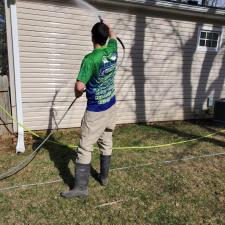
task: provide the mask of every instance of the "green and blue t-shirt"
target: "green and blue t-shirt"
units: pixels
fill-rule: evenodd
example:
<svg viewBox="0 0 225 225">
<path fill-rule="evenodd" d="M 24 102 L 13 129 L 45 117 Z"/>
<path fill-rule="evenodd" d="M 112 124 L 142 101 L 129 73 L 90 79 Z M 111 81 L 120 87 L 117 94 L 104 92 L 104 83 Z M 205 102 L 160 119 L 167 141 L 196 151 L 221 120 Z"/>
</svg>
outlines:
<svg viewBox="0 0 225 225">
<path fill-rule="evenodd" d="M 94 49 L 91 53 L 85 56 L 82 62 L 80 71 L 78 75 L 77 80 L 83 82 L 86 86 L 87 106 L 87 110 L 97 112 L 106 110 L 115 104 L 116 100 L 115 95 L 115 90 L 114 79 L 116 71 L 116 65 L 118 56 L 117 51 L 117 41 L 114 39 L 109 39 L 107 46 L 102 46 L 104 47 Z"/>
</svg>

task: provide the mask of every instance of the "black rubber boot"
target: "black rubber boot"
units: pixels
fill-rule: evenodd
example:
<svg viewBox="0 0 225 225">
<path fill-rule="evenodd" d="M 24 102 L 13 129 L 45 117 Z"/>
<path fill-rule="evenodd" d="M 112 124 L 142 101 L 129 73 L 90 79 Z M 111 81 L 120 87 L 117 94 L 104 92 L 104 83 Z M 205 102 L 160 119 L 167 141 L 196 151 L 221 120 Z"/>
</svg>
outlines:
<svg viewBox="0 0 225 225">
<path fill-rule="evenodd" d="M 100 183 L 102 186 L 106 186 L 108 183 L 108 177 L 110 164 L 111 158 L 111 156 L 108 156 L 100 155 L 100 170 L 99 179 Z"/>
<path fill-rule="evenodd" d="M 67 192 L 61 192 L 60 195 L 65 198 L 83 197 L 87 197 L 88 193 L 88 185 L 90 170 L 90 164 L 82 164 L 76 163 L 75 177 L 74 188 Z"/>
</svg>

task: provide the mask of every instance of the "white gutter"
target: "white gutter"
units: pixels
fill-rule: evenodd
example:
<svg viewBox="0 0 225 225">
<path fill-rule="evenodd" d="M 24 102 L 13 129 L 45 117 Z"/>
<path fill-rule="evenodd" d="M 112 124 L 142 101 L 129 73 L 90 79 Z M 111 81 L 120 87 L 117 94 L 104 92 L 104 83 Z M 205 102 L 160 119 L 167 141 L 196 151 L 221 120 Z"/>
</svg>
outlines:
<svg viewBox="0 0 225 225">
<path fill-rule="evenodd" d="M 12 39 L 13 49 L 14 70 L 15 78 L 15 85 L 16 99 L 17 119 L 20 124 L 23 124 L 23 117 L 22 104 L 21 87 L 21 83 L 20 64 L 19 50 L 18 31 L 17 14 L 16 7 L 16 3 L 14 0 L 14 2 L 10 4 L 11 20 Z M 22 153 L 25 151 L 24 138 L 24 131 L 23 127 L 19 126 L 18 127 L 18 138 L 16 148 L 16 153 Z M 6 0 L 6 4 L 7 4 L 7 0 Z"/>
</svg>

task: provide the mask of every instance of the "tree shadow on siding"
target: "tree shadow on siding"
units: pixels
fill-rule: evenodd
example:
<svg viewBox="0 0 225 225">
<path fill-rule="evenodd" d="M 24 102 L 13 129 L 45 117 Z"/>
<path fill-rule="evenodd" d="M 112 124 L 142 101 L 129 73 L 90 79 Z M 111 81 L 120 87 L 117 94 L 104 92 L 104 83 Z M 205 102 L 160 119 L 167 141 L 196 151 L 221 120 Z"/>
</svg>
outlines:
<svg viewBox="0 0 225 225">
<path fill-rule="evenodd" d="M 219 76 L 217 78 L 214 82 L 216 85 L 217 83 L 217 88 L 214 88 L 214 100 L 220 98 L 221 96 L 221 94 L 223 90 L 225 79 L 225 72 L 224 74 L 225 68 L 225 41 L 221 46 L 221 50 L 222 48 L 224 52 L 222 60 L 222 65 L 219 72 Z M 210 88 L 209 91 L 211 91 Z"/>
<path fill-rule="evenodd" d="M 205 55 L 201 70 L 200 76 L 198 84 L 196 96 L 195 101 L 195 105 L 194 107 L 202 111 L 203 109 L 204 104 L 207 100 L 209 97 L 213 97 L 214 100 L 219 99 L 221 96 L 222 91 L 224 86 L 225 78 L 224 72 L 225 70 L 225 54 L 223 55 L 221 67 L 217 78 L 214 78 L 214 80 L 210 85 L 209 82 L 209 78 L 211 74 L 211 69 L 213 69 L 214 64 L 215 60 L 219 53 L 220 52 L 217 52 L 207 51 Z M 219 49 L 223 49 L 224 45 L 224 43 L 223 43 Z"/>
<path fill-rule="evenodd" d="M 180 41 L 180 47 L 182 54 L 182 61 L 183 59 L 182 70 L 183 103 L 184 109 L 184 119 L 188 119 L 193 118 L 193 114 L 204 113 L 204 104 L 209 96 L 213 96 L 214 99 L 218 99 L 221 95 L 223 88 L 225 80 L 224 72 L 225 68 L 225 56 L 223 56 L 222 63 L 219 73 L 218 77 L 213 80 L 210 85 L 209 80 L 214 64 L 215 60 L 218 55 L 218 52 L 206 51 L 202 65 L 200 59 L 199 65 L 197 65 L 198 61 L 194 61 L 194 55 L 201 53 L 196 52 L 197 38 L 198 31 L 198 27 L 201 26 L 201 23 L 197 24 L 194 29 L 193 36 L 184 43 L 177 28 L 170 22 L 171 26 L 176 34 Z M 201 70 L 199 76 L 192 73 L 192 69 L 197 67 L 201 65 Z M 196 78 L 194 77 L 199 78 L 198 84 L 192 83 L 192 78 Z M 194 90 L 196 87 L 196 93 L 194 97 Z M 201 57 L 202 56 L 196 56 L 197 59 Z M 224 46 L 224 42 L 221 47 L 222 49 Z"/>
<path fill-rule="evenodd" d="M 190 119 L 190 115 L 194 110 L 192 107 L 193 92 L 192 77 L 192 67 L 194 60 L 195 48 L 195 44 L 197 40 L 198 26 L 196 25 L 193 32 L 192 36 L 185 42 L 184 42 L 180 33 L 176 26 L 170 21 L 169 23 L 177 37 L 179 41 L 180 49 L 180 51 L 182 55 L 182 70 L 181 68 L 182 74 L 182 86 L 183 96 L 181 96 L 183 99 L 183 113 L 184 119 Z"/>
<path fill-rule="evenodd" d="M 196 43 L 197 39 L 198 28 L 197 24 L 194 29 L 194 31 L 191 38 L 185 43 L 183 44 L 181 44 L 182 55 L 183 59 L 182 72 L 183 100 L 184 114 L 184 119 L 190 119 L 190 112 L 191 114 L 194 110 L 192 108 L 193 91 L 192 78 L 192 66 L 194 61 L 195 47 L 197 45 L 193 44 Z M 192 46 L 191 50 L 189 52 L 190 46 Z"/>
<path fill-rule="evenodd" d="M 145 34 L 146 22 L 146 18 L 145 16 L 137 15 L 136 17 L 135 34 L 134 39 L 134 43 L 131 49 L 132 71 L 133 76 L 134 80 L 135 90 L 136 112 L 136 121 L 139 122 L 147 122 L 146 116 L 145 99 L 145 71 L 144 52 Z"/>
<path fill-rule="evenodd" d="M 216 96 L 217 98 L 221 95 L 224 84 L 225 77 L 223 73 L 225 69 L 225 54 L 223 57 L 223 62 L 219 74 L 218 78 L 215 78 L 214 82 L 207 88 L 209 82 L 209 78 L 211 70 L 214 64 L 217 53 L 206 52 L 201 69 L 200 75 L 196 77 L 199 78 L 198 84 L 191 83 L 195 75 L 193 75 L 192 70 L 195 65 L 194 58 L 197 41 L 198 27 L 200 24 L 195 25 L 194 31 L 190 39 L 184 42 L 177 28 L 175 27 L 170 20 L 170 24 L 174 32 L 177 36 L 180 42 L 180 48 L 181 50 L 183 63 L 182 64 L 182 81 L 183 95 L 184 119 L 188 119 L 193 118 L 193 113 L 203 110 L 203 106 L 205 102 L 209 96 L 214 90 L 214 97 Z M 176 134 L 186 139 L 200 138 L 200 142 L 210 142 L 216 145 L 221 147 L 225 147 L 225 142 L 215 139 L 201 138 L 202 136 L 189 134 L 183 131 L 182 132 L 177 129 L 164 127 L 159 126 L 159 128 L 171 133 Z M 210 132 L 216 132 L 216 130 L 211 128 L 205 128 Z M 185 152 L 178 153 L 178 157 L 188 153 L 184 151 Z M 196 94 L 194 97 L 194 90 L 196 86 Z M 191 120 L 190 123 L 195 123 L 195 121 Z M 194 106 L 191 105 L 194 103 Z"/>
</svg>

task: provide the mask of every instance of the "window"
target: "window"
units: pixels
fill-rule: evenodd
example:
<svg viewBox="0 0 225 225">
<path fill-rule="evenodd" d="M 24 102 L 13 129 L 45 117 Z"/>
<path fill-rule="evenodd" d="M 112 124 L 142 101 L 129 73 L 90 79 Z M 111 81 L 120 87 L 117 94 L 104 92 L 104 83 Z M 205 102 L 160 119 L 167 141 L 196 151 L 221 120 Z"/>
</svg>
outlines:
<svg viewBox="0 0 225 225">
<path fill-rule="evenodd" d="M 222 28 L 205 27 L 200 27 L 202 28 L 199 28 L 198 42 L 198 46 L 197 49 L 209 51 L 216 51 L 218 50 L 220 46 L 220 42 L 222 33 Z"/>
</svg>

